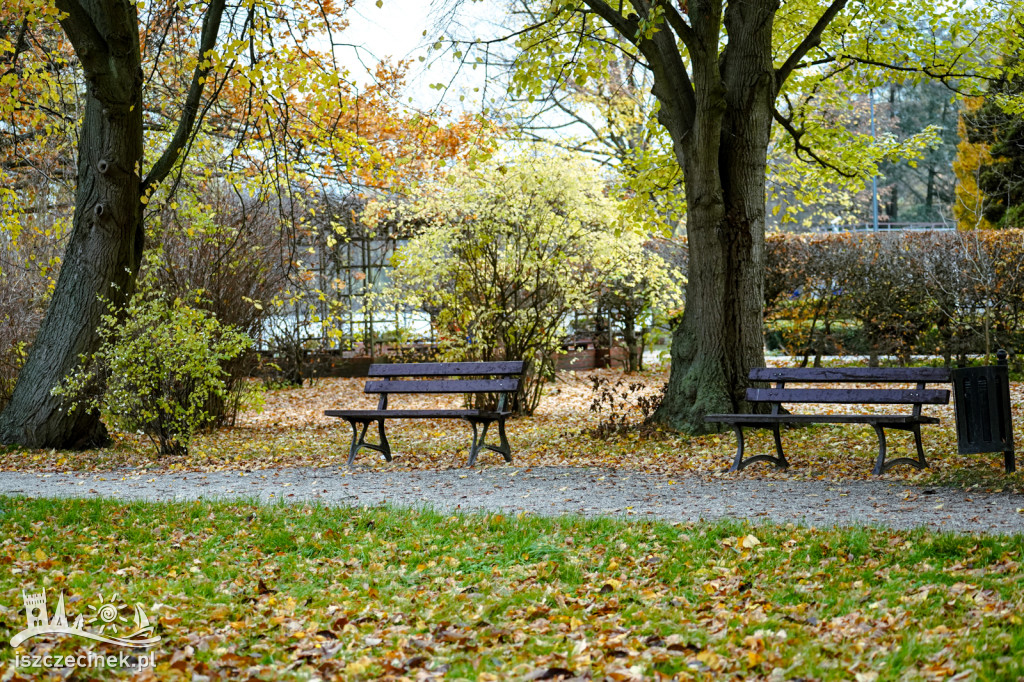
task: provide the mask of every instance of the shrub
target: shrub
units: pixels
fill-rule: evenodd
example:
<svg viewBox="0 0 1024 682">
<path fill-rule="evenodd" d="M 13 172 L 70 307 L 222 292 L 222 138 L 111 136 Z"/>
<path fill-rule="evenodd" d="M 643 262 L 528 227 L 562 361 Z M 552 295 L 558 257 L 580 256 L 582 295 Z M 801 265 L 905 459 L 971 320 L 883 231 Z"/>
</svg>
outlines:
<svg viewBox="0 0 1024 682">
<path fill-rule="evenodd" d="M 123 311 L 112 311 L 104 317 L 99 331 L 102 341 L 100 349 L 92 356 L 53 393 L 67 398 L 73 409 L 99 410 L 108 424 L 121 431 L 140 432 L 149 437 L 162 455 L 185 455 L 193 434 L 213 421 L 207 407 L 210 403 L 229 398 L 224 366 L 251 346 L 251 339 L 243 333 L 221 324 L 214 315 L 198 307 L 199 300 L 168 299 L 142 291 L 134 297 Z"/>
<path fill-rule="evenodd" d="M 768 239 L 765 299 L 768 343 L 783 344 L 790 353 L 814 354 L 817 362 L 822 354 L 837 352 L 868 352 L 876 361 L 879 354 L 895 353 L 906 363 L 911 353 L 940 354 L 949 366 L 955 356 L 963 364 L 968 353 L 992 353 L 997 348 L 1019 348 L 1024 341 L 1024 230 L 976 230 L 939 232 L 848 235 L 774 235 Z M 853 321 L 860 327 L 856 332 L 848 327 Z"/>
<path fill-rule="evenodd" d="M 526 360 L 529 364 L 524 379 L 520 411 L 531 414 L 540 400 L 542 382 L 554 373 L 553 355 L 560 350 L 571 314 L 592 306 L 603 288 L 639 289 L 637 307 L 666 299 L 675 285 L 659 255 L 643 250 L 643 239 L 629 232 L 616 233 L 620 217 L 593 168 L 565 157 L 523 156 L 508 165 L 491 163 L 476 171 L 463 166 L 453 171 L 448 185 L 423 189 L 404 210 L 406 219 L 417 228 L 415 236 L 396 253 L 392 285 L 383 299 L 384 305 L 424 310 L 430 314 L 438 332 L 442 351 L 448 360 Z M 639 269 L 648 281 L 640 283 Z"/>
<path fill-rule="evenodd" d="M 679 248 L 670 240 L 652 240 L 646 242 L 634 233 L 624 232 L 607 241 L 606 247 L 600 251 L 594 262 L 602 282 L 598 300 L 598 309 L 606 312 L 622 331 L 622 337 L 627 350 L 626 367 L 628 373 L 642 370 L 643 349 L 654 330 L 670 326 L 673 317 L 682 311 L 682 270 L 671 265 L 667 257 L 678 256 Z"/>
<path fill-rule="evenodd" d="M 860 238 L 852 264 L 845 301 L 848 316 L 860 322 L 869 346 L 872 366 L 876 365 L 878 356 L 885 354 L 897 354 L 905 365 L 913 351 L 917 349 L 920 337 L 931 324 L 932 302 L 929 298 L 921 254 L 913 235 L 882 235 Z"/>
<path fill-rule="evenodd" d="M 837 349 L 849 351 L 846 345 L 847 339 L 840 330 L 844 298 L 850 287 L 853 272 L 852 263 L 856 260 L 857 244 L 849 235 L 776 235 L 767 238 L 767 267 L 765 287 L 765 318 L 774 328 L 765 331 L 774 340 L 784 344 L 789 353 L 803 355 L 802 365 L 806 365 L 811 355 L 815 357 L 815 366 L 819 366 L 821 356 Z"/>
<path fill-rule="evenodd" d="M 193 292 L 202 292 L 201 299 L 193 305 L 209 312 L 221 323 L 259 339 L 275 309 L 270 303 L 286 286 L 288 249 L 283 230 L 270 197 L 253 192 L 240 199 L 226 183 L 197 175 L 179 189 L 174 201 L 164 203 L 148 222 L 145 274 L 166 299 L 189 298 Z M 225 365 L 227 397 L 212 396 L 206 408 L 215 425 L 233 425 L 250 377 L 257 373 L 259 357 L 248 352 Z"/>
</svg>

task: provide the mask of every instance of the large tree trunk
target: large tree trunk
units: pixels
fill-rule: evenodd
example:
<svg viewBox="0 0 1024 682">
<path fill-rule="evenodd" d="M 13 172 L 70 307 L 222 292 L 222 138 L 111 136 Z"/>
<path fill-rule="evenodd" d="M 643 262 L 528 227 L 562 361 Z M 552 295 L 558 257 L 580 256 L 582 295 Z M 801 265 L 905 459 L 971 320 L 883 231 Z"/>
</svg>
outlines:
<svg viewBox="0 0 1024 682">
<path fill-rule="evenodd" d="M 72 413 L 49 391 L 77 366 L 80 356 L 94 351 L 98 340 L 96 330 L 110 303 L 119 305 L 131 294 L 141 259 L 143 240 L 140 167 L 143 154 L 142 77 L 137 15 L 134 4 L 124 0 L 96 0 L 80 4 L 57 1 L 58 8 L 69 14 L 61 22 L 82 60 L 86 79 L 85 112 L 80 136 L 76 201 L 72 232 L 51 303 L 7 409 L 0 416 L 0 442 L 35 447 L 89 447 L 106 439 L 106 432 L 96 413 L 77 410 Z"/>
<path fill-rule="evenodd" d="M 176 164 L 198 119 L 199 106 L 205 83 L 212 68 L 211 60 L 199 60 L 173 137 L 143 180 L 143 81 L 137 8 L 133 0 L 53 0 L 62 14 L 59 20 L 80 61 L 86 84 L 85 111 L 80 138 L 75 212 L 72 231 L 54 294 L 26 365 L 20 373 L 12 399 L 0 417 L 0 443 L 37 447 L 88 447 L 107 440 L 106 431 L 96 412 L 70 411 L 50 393 L 77 365 L 81 356 L 95 352 L 99 340 L 97 329 L 101 318 L 112 306 L 120 307 L 133 293 L 144 245 L 142 201 Z M 206 55 L 215 47 L 226 0 L 211 0 L 204 15 L 198 54 Z"/>
<path fill-rule="evenodd" d="M 639 49 L 654 77 L 652 92 L 659 102 L 658 119 L 670 134 L 686 187 L 689 264 L 686 305 L 682 321 L 673 334 L 671 373 L 664 402 L 652 418 L 671 427 L 696 433 L 709 430 L 702 417 L 709 412 L 744 412 L 752 408 L 744 399 L 750 368 L 764 365 L 762 320 L 765 246 L 765 182 L 769 136 L 774 117 L 785 120 L 773 107 L 780 87 L 820 42 L 824 31 L 846 6 L 848 0 L 832 0 L 782 64 L 775 69 L 772 35 L 779 0 L 692 0 L 680 3 L 633 2 L 626 5 L 599 0 L 583 0 L 586 6 Z"/>
<path fill-rule="evenodd" d="M 773 103 L 777 89 L 772 61 L 771 32 L 776 3 L 768 0 L 729 4 L 724 15 L 730 42 L 719 60 L 694 58 L 694 87 L 697 94 L 696 118 L 690 134 L 671 130 L 684 176 L 687 200 L 687 232 L 690 256 L 684 317 L 672 336 L 671 371 L 664 401 L 653 419 L 671 427 L 697 434 L 709 430 L 702 417 L 710 412 L 748 412 L 745 394 L 750 368 L 763 366 L 763 299 L 765 247 L 765 187 L 767 151 L 772 121 Z"/>
</svg>

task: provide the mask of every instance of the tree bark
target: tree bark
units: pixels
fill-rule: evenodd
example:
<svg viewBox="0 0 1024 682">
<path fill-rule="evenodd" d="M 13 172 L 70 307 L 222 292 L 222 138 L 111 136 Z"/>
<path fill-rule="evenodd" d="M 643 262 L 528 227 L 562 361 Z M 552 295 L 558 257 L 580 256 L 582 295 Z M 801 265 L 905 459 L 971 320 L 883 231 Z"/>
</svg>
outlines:
<svg viewBox="0 0 1024 682">
<path fill-rule="evenodd" d="M 623 316 L 623 340 L 627 350 L 626 373 L 634 373 L 642 370 L 642 352 L 640 339 L 638 337 L 636 327 L 636 313 L 628 306 L 622 310 Z"/>
<path fill-rule="evenodd" d="M 142 76 L 136 5 L 123 0 L 96 0 L 92 2 L 57 2 L 57 7 L 68 15 L 60 21 L 82 62 L 86 83 L 85 110 L 80 137 L 74 225 L 51 302 L 10 402 L 0 417 L 0 442 L 15 443 L 29 447 L 91 447 L 106 440 L 106 432 L 97 414 L 81 410 L 71 411 L 49 392 L 78 364 L 80 356 L 94 351 L 98 342 L 97 327 L 109 304 L 120 305 L 131 295 L 141 259 L 143 240 L 140 165 L 143 155 Z"/>
<path fill-rule="evenodd" d="M 745 396 L 750 368 L 763 366 L 763 301 L 766 159 L 777 88 L 771 49 L 773 17 L 778 5 L 772 0 L 728 4 L 724 20 L 730 41 L 721 56 L 691 52 L 697 101 L 695 122 L 691 131 L 670 129 L 684 174 L 687 202 L 687 229 L 690 256 L 685 308 L 682 321 L 673 334 L 670 377 L 663 402 L 653 419 L 676 429 L 699 433 L 709 430 L 703 419 L 707 413 L 749 411 Z M 699 20 L 691 14 L 697 30 Z"/>
<path fill-rule="evenodd" d="M 894 183 L 891 187 L 890 199 L 887 203 L 886 210 L 886 216 L 889 222 L 898 222 L 899 218 L 899 196 L 898 192 L 899 188 L 899 183 Z"/>
</svg>

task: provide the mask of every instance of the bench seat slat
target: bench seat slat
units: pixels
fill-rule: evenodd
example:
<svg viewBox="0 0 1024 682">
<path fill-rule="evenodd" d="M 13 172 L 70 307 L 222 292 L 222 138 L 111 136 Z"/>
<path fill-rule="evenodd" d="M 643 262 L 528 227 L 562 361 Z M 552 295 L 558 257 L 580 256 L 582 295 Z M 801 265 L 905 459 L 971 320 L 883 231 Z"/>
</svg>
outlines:
<svg viewBox="0 0 1024 682">
<path fill-rule="evenodd" d="M 747 400 L 753 402 L 856 404 L 948 404 L 950 391 L 946 389 L 829 389 L 807 388 L 798 389 L 751 388 L 747 390 Z"/>
<path fill-rule="evenodd" d="M 734 424 L 742 426 L 756 426 L 787 423 L 798 424 L 823 423 L 849 423 L 880 424 L 884 425 L 895 424 L 937 424 L 941 421 L 935 417 L 904 415 L 860 414 L 790 414 L 768 415 L 746 414 L 710 414 L 705 416 L 705 421 L 712 422 Z"/>
<path fill-rule="evenodd" d="M 513 413 L 506 411 L 489 411 L 464 409 L 460 410 L 412 410 L 389 409 L 385 410 L 328 410 L 324 412 L 325 416 L 344 418 L 410 418 L 414 419 L 480 417 L 492 418 L 507 417 Z"/>
<path fill-rule="evenodd" d="M 524 366 L 524 361 L 502 361 L 500 362 L 471 362 L 373 364 L 368 371 L 368 377 L 457 376 L 509 376 L 522 374 Z"/>
<path fill-rule="evenodd" d="M 951 379 L 950 370 L 945 368 L 784 368 L 756 368 L 751 370 L 750 379 L 756 381 L 831 382 L 868 382 L 913 383 L 919 382 L 932 383 L 949 383 Z"/>
<path fill-rule="evenodd" d="M 452 379 L 434 380 L 367 381 L 363 392 L 370 393 L 390 393 L 411 394 L 434 393 L 479 393 L 516 392 L 519 387 L 519 379 L 479 379 L 457 380 Z"/>
</svg>

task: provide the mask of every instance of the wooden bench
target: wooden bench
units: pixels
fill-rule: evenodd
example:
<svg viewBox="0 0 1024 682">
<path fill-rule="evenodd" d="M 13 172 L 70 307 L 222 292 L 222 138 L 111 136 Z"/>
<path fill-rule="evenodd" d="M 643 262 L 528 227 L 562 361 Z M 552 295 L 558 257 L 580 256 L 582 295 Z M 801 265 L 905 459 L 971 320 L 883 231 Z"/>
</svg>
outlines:
<svg viewBox="0 0 1024 682">
<path fill-rule="evenodd" d="M 422 419 L 459 419 L 469 422 L 473 431 L 469 462 L 473 466 L 480 451 L 485 448 L 501 454 L 507 462 L 511 462 L 511 452 L 505 431 L 505 420 L 512 414 L 508 398 L 519 390 L 524 365 L 522 361 L 494 362 L 374 364 L 369 368 L 368 377 L 383 379 L 366 381 L 364 393 L 380 394 L 377 410 L 327 410 L 324 414 L 330 417 L 338 417 L 349 422 L 353 431 L 353 439 L 347 464 L 351 465 L 359 449 L 366 448 L 381 452 L 387 461 L 392 461 L 390 445 L 386 437 L 384 423 L 389 418 Z M 396 394 L 467 394 L 500 393 L 496 410 L 450 409 L 415 410 L 388 408 L 388 396 Z M 489 426 L 496 421 L 498 426 L 499 444 L 495 446 L 484 442 Z M 369 425 L 374 422 L 378 423 L 379 443 L 373 444 L 366 442 L 365 438 Z"/>
<path fill-rule="evenodd" d="M 927 467 L 922 446 L 920 428 L 922 424 L 938 424 L 940 419 L 922 415 L 922 406 L 928 404 L 948 404 L 950 396 L 949 389 L 927 389 L 925 384 L 950 383 L 950 370 L 939 368 L 754 368 L 749 377 L 752 382 L 775 382 L 772 388 L 747 388 L 746 400 L 754 404 L 772 403 L 771 414 L 708 414 L 704 421 L 731 424 L 735 431 L 738 442 L 734 463 L 728 471 L 738 471 L 755 462 L 771 462 L 781 468 L 789 467 L 781 444 L 780 425 L 786 424 L 835 423 L 856 423 L 872 425 L 878 437 L 879 449 L 873 473 L 878 475 L 898 464 L 908 464 L 919 469 Z M 791 404 L 820 404 L 903 405 L 912 406 L 911 414 L 819 414 L 781 413 L 782 403 Z M 743 427 L 773 430 L 777 456 L 760 455 L 744 458 Z M 913 432 L 917 451 L 917 459 L 903 457 L 886 461 L 886 428 Z M 787 383 L 911 383 L 917 385 L 914 389 L 883 388 L 788 388 Z"/>
</svg>

